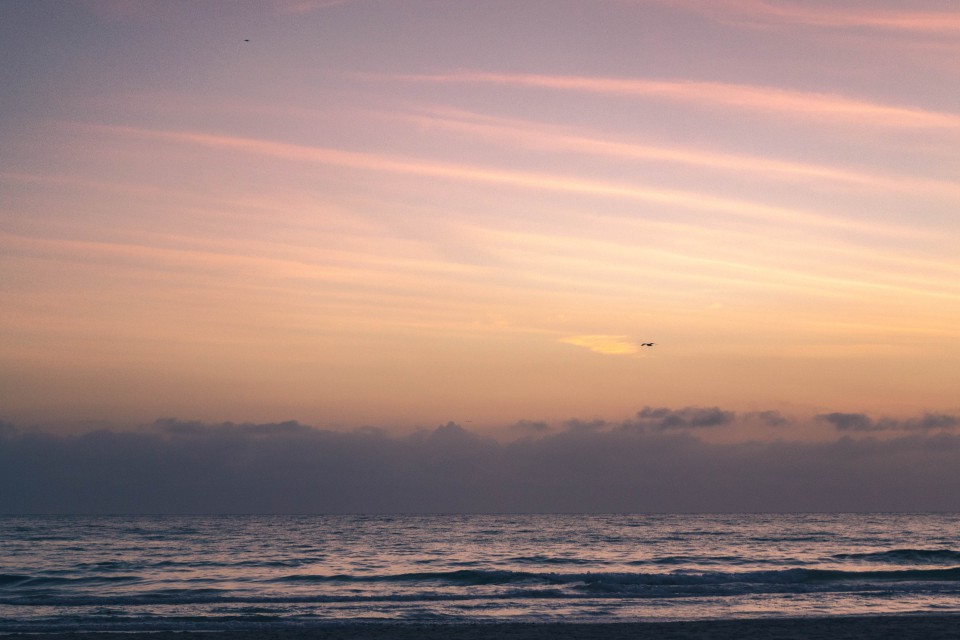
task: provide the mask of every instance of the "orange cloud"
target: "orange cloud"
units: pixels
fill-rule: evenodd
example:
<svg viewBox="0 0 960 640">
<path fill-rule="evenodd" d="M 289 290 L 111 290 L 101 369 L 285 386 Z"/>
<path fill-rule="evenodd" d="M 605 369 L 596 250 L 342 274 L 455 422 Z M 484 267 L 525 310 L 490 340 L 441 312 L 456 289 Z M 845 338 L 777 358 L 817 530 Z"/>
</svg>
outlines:
<svg viewBox="0 0 960 640">
<path fill-rule="evenodd" d="M 564 343 L 586 348 L 593 352 L 605 355 L 634 355 L 638 353 L 639 347 L 633 342 L 629 340 L 624 336 L 612 335 L 578 335 L 564 338 L 559 341 Z"/>
</svg>

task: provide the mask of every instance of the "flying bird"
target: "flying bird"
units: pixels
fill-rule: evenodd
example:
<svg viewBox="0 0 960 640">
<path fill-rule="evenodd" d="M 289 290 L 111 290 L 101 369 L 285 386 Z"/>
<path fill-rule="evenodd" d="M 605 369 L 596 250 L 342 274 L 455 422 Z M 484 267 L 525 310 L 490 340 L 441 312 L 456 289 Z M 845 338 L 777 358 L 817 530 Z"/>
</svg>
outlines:
<svg viewBox="0 0 960 640">
<path fill-rule="evenodd" d="M 654 346 L 655 343 L 651 342 L 644 342 L 646 343 L 642 343 L 641 346 L 647 346 L 651 347 Z"/>
</svg>

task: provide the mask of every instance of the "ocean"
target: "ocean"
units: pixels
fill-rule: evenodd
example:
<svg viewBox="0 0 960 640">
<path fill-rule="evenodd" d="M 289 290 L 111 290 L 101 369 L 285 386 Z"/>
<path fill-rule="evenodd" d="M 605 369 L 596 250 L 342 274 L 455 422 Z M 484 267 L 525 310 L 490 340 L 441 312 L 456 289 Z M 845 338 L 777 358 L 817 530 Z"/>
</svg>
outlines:
<svg viewBox="0 0 960 640">
<path fill-rule="evenodd" d="M 459 623 L 464 622 L 608 622 L 949 613 L 960 613 L 960 514 L 562 515 L 84 516 L 0 516 L 0 632 L 216 630 L 319 626 L 349 622 Z"/>
</svg>

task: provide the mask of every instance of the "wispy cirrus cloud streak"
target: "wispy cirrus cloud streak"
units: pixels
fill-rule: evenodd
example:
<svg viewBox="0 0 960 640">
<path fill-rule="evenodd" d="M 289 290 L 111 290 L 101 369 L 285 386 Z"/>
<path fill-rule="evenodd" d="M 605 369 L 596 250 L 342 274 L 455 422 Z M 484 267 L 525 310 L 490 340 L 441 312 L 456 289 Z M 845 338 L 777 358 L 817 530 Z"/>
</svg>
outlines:
<svg viewBox="0 0 960 640">
<path fill-rule="evenodd" d="M 286 14 L 298 15 L 335 7 L 356 2 L 359 0 L 273 0 L 273 5 L 277 11 Z"/>
<path fill-rule="evenodd" d="M 904 4 L 904 9 L 889 10 L 876 7 L 866 7 L 862 9 L 819 5 L 815 3 L 775 3 L 764 0 L 670 0 L 666 2 L 655 0 L 662 4 L 668 4 L 672 7 L 682 7 L 715 16 L 724 21 L 736 20 L 749 24 L 793 24 L 829 28 L 863 28 L 934 35 L 938 34 L 953 35 L 960 34 L 960 14 L 954 11 L 925 11 L 915 9 L 908 4 Z"/>
<path fill-rule="evenodd" d="M 475 136 L 478 140 L 494 140 L 512 146 L 572 152 L 625 159 L 658 161 L 741 173 L 746 172 L 769 179 L 830 181 L 884 190 L 921 190 L 960 197 L 960 184 L 898 175 L 871 173 L 848 168 L 778 159 L 760 156 L 751 156 L 676 146 L 663 146 L 614 140 L 595 134 L 583 133 L 531 121 L 496 118 L 476 113 L 450 109 L 434 108 L 420 114 L 388 114 L 383 117 L 410 122 L 429 129 L 438 129 Z"/>
<path fill-rule="evenodd" d="M 147 0 L 85 0 L 82 4 L 103 18 L 114 19 L 133 19 L 141 21 L 162 18 L 191 16 L 191 8 L 187 5 L 180 5 L 176 3 L 160 3 Z M 262 3 L 267 10 L 281 14 L 300 15 L 359 1 L 357 0 L 269 0 Z"/>
<path fill-rule="evenodd" d="M 916 235 L 916 230 L 894 225 L 850 219 L 839 216 L 683 190 L 653 187 L 639 183 L 622 183 L 587 179 L 574 176 L 538 172 L 509 170 L 452 163 L 442 163 L 324 147 L 300 145 L 250 138 L 193 132 L 169 131 L 117 126 L 89 125 L 94 129 L 139 137 L 176 141 L 294 161 L 340 166 L 356 169 L 436 177 L 448 179 L 500 184 L 521 188 L 626 199 L 686 208 L 694 210 L 720 212 L 738 218 L 749 218 L 771 222 L 802 225 L 818 228 L 846 228 L 860 232 L 899 236 Z"/>
<path fill-rule="evenodd" d="M 808 92 L 743 84 L 698 81 L 532 74 L 512 74 L 470 71 L 447 74 L 399 75 L 391 78 L 403 81 L 432 83 L 487 84 L 610 95 L 648 98 L 706 106 L 734 108 L 759 113 L 786 115 L 805 120 L 823 120 L 881 127 L 908 129 L 922 128 L 954 130 L 960 129 L 960 115 L 865 101 L 835 94 Z"/>
</svg>

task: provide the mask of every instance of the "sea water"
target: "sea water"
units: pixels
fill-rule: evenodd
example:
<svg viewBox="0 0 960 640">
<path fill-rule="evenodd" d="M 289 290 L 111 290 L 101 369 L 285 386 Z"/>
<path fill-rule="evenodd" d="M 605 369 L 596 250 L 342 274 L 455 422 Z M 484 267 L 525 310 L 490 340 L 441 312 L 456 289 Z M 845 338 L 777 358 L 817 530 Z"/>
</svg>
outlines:
<svg viewBox="0 0 960 640">
<path fill-rule="evenodd" d="M 832 514 L 750 515 L 424 515 L 222 516 L 0 516 L 0 631 L 210 629 L 319 625 L 350 621 L 435 622 L 518 621 L 621 621 L 904 613 L 960 613 L 960 514 Z"/>
</svg>

